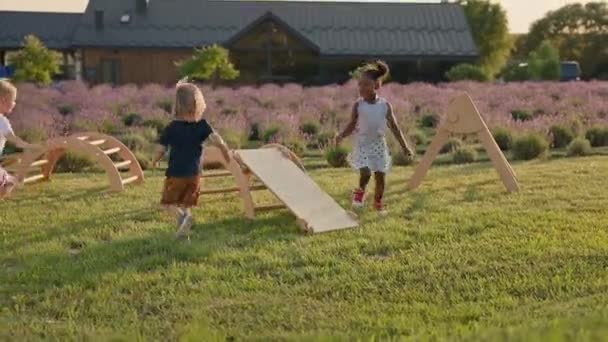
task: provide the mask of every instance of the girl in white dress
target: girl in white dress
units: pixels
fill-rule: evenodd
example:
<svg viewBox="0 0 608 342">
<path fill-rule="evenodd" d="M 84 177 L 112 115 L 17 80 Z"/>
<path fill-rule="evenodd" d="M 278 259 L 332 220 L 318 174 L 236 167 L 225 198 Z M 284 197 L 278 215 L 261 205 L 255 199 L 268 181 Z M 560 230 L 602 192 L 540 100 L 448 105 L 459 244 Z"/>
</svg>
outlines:
<svg viewBox="0 0 608 342">
<path fill-rule="evenodd" d="M 360 75 L 358 82 L 360 98 L 354 104 L 350 121 L 345 128 L 336 138 L 337 145 L 345 138 L 355 132 L 352 151 L 349 155 L 348 160 L 352 167 L 360 172 L 359 187 L 353 191 L 352 205 L 355 209 L 364 207 L 365 190 L 373 172 L 375 179 L 374 209 L 381 213 L 385 213 L 383 198 L 385 186 L 385 177 L 391 166 L 391 158 L 385 135 L 386 127 L 390 128 L 406 155 L 412 157 L 414 152 L 407 143 L 397 123 L 390 103 L 385 99 L 377 95 L 377 91 L 388 74 L 389 70 L 387 65 L 382 60 L 366 65 Z"/>
</svg>

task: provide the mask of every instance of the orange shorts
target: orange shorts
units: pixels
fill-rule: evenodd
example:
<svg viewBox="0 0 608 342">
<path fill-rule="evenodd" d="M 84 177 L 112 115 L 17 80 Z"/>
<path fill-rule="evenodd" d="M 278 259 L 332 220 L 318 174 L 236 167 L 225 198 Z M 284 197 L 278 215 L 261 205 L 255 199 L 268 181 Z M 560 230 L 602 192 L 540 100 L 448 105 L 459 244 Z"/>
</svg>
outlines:
<svg viewBox="0 0 608 342">
<path fill-rule="evenodd" d="M 162 205 L 173 205 L 186 208 L 197 206 L 200 192 L 200 175 L 189 177 L 168 177 L 165 179 L 161 202 Z"/>
</svg>

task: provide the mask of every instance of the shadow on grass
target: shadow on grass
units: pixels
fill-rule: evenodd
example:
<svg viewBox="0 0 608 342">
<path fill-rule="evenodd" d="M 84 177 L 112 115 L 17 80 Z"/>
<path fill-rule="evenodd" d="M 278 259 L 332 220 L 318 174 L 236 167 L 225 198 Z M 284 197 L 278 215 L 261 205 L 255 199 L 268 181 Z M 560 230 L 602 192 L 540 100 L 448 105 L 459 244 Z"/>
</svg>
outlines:
<svg viewBox="0 0 608 342">
<path fill-rule="evenodd" d="M 272 241 L 292 241 L 302 237 L 289 215 L 282 213 L 250 221 L 242 218 L 233 218 L 215 222 L 196 224 L 193 228 L 190 241 L 176 240 L 173 230 L 161 231 L 156 230 L 142 236 L 106 241 L 97 240 L 90 243 L 76 244 L 72 242 L 63 246 L 62 250 L 51 253 L 32 253 L 18 259 L 8 257 L 2 260 L 2 264 L 11 266 L 10 270 L 2 276 L 8 283 L 18 287 L 24 286 L 33 291 L 54 287 L 61 287 L 77 284 L 94 285 L 96 280 L 105 273 L 138 272 L 148 272 L 169 267 L 177 263 L 205 263 L 216 251 L 230 249 L 244 249 L 267 245 Z M 66 234 L 57 227 L 36 240 L 52 239 Z M 76 222 L 74 226 L 84 226 L 96 219 Z M 141 211 L 120 213 L 126 216 L 142 213 Z"/>
</svg>

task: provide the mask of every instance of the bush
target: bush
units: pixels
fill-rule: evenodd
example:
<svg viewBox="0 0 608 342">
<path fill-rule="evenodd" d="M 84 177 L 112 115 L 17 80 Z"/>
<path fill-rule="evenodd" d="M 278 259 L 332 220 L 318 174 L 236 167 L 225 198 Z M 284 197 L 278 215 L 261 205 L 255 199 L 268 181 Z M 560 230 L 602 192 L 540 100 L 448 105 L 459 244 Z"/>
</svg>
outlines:
<svg viewBox="0 0 608 342">
<path fill-rule="evenodd" d="M 513 143 L 513 139 L 512 134 L 508 129 L 504 128 L 495 128 L 492 133 L 494 138 L 494 139 L 501 150 L 504 151 L 511 149 Z"/>
<path fill-rule="evenodd" d="M 589 141 L 589 140 L 582 138 L 579 138 L 572 140 L 572 142 L 568 145 L 567 150 L 567 156 L 585 156 L 590 154 L 591 152 L 591 145 Z"/>
<path fill-rule="evenodd" d="M 515 159 L 522 160 L 529 160 L 540 157 L 546 155 L 548 148 L 548 144 L 544 136 L 536 134 L 529 134 L 515 139 L 513 146 L 513 155 Z"/>
<path fill-rule="evenodd" d="M 325 157 L 330 166 L 335 167 L 344 167 L 348 165 L 347 158 L 349 151 L 347 148 L 339 146 L 335 147 L 330 147 L 325 150 Z"/>
<path fill-rule="evenodd" d="M 421 127 L 428 128 L 432 128 L 436 127 L 439 122 L 439 116 L 433 113 L 427 113 L 422 116 L 420 122 Z"/>
<path fill-rule="evenodd" d="M 122 119 L 123 124 L 128 127 L 140 125 L 143 123 L 143 118 L 137 113 L 127 113 Z"/>
<path fill-rule="evenodd" d="M 71 152 L 68 151 L 58 160 L 55 168 L 56 172 L 61 173 L 71 172 L 75 173 L 98 169 L 95 160 L 88 156 L 83 154 Z"/>
<path fill-rule="evenodd" d="M 173 104 L 173 100 L 171 99 L 162 99 L 157 102 L 157 106 L 165 111 L 166 113 L 171 114 L 172 112 Z"/>
<path fill-rule="evenodd" d="M 239 133 L 234 131 L 227 130 L 221 133 L 222 138 L 226 144 L 230 149 L 240 149 L 243 145 L 243 138 Z"/>
<path fill-rule="evenodd" d="M 300 130 L 302 133 L 307 135 L 313 137 L 317 135 L 320 129 L 320 125 L 314 122 L 306 122 L 301 125 Z"/>
<path fill-rule="evenodd" d="M 326 146 L 332 142 L 335 136 L 335 134 L 331 132 L 324 132 L 317 135 L 317 140 L 316 138 L 317 143 L 316 147 L 322 148 Z"/>
<path fill-rule="evenodd" d="M 481 82 L 486 82 L 490 80 L 490 77 L 478 66 L 473 65 L 469 64 L 460 64 L 451 68 L 446 74 L 447 79 L 451 81 L 460 81 L 469 80 Z"/>
<path fill-rule="evenodd" d="M 29 143 L 40 143 L 44 142 L 49 139 L 48 134 L 43 130 L 39 128 L 29 128 L 22 131 L 18 134 L 20 138 Z"/>
<path fill-rule="evenodd" d="M 562 148 L 568 146 L 574 138 L 574 134 L 570 128 L 562 126 L 555 125 L 550 128 L 550 134 L 552 138 L 552 146 L 556 148 Z"/>
<path fill-rule="evenodd" d="M 158 140 L 159 135 L 158 131 L 154 128 L 150 127 L 144 127 L 146 128 L 141 128 L 137 131 L 135 132 L 139 132 L 150 144 L 156 144 Z"/>
<path fill-rule="evenodd" d="M 440 151 L 440 153 L 448 153 L 453 152 L 459 149 L 463 144 L 462 140 L 461 140 L 457 138 L 450 138 L 442 147 Z"/>
<path fill-rule="evenodd" d="M 477 153 L 474 148 L 473 148 L 469 146 L 462 146 L 455 150 L 452 154 L 453 162 L 457 164 L 462 164 L 475 162 L 477 158 Z"/>
<path fill-rule="evenodd" d="M 147 148 L 150 144 L 148 140 L 141 134 L 136 132 L 129 132 L 117 138 L 132 151 L 143 150 Z"/>
<path fill-rule="evenodd" d="M 408 166 L 413 164 L 414 162 L 414 157 L 406 155 L 406 154 L 401 151 L 398 151 L 400 152 L 394 154 L 392 157 L 393 164 L 399 166 Z"/>
<path fill-rule="evenodd" d="M 66 116 L 75 112 L 75 108 L 71 105 L 67 104 L 62 104 L 64 105 L 59 105 L 57 108 L 58 111 L 61 115 Z"/>
<path fill-rule="evenodd" d="M 511 114 L 514 121 L 526 121 L 532 119 L 533 117 L 531 113 L 529 111 L 516 109 L 516 110 L 511 111 Z"/>
<path fill-rule="evenodd" d="M 608 146 L 608 127 L 593 127 L 588 129 L 585 135 L 586 139 L 589 140 L 592 147 L 597 147 Z"/>
<path fill-rule="evenodd" d="M 152 165 L 152 156 L 142 151 L 135 151 L 134 154 L 136 158 L 142 169 L 143 170 L 147 170 L 151 169 Z"/>
<path fill-rule="evenodd" d="M 168 122 L 169 121 L 158 118 L 152 118 L 154 119 L 149 119 L 144 121 L 142 124 L 145 127 L 153 128 L 158 132 L 156 133 L 161 134 L 164 130 L 168 124 Z"/>
<path fill-rule="evenodd" d="M 415 145 L 423 145 L 427 144 L 428 140 L 428 139 L 425 133 L 420 130 L 415 130 L 410 136 L 410 138 Z"/>
<path fill-rule="evenodd" d="M 258 123 L 255 123 L 251 124 L 250 130 L 248 138 L 249 141 L 257 141 L 261 140 L 260 137 L 260 128 Z"/>
<path fill-rule="evenodd" d="M 287 141 L 284 145 L 288 148 L 295 154 L 299 157 L 301 158 L 304 154 L 306 151 L 306 147 L 305 143 L 300 140 L 296 139 L 292 139 Z"/>
<path fill-rule="evenodd" d="M 262 138 L 265 143 L 269 143 L 278 138 L 278 136 L 281 130 L 278 126 L 272 126 L 266 129 L 265 129 L 262 135 Z"/>
<path fill-rule="evenodd" d="M 120 133 L 121 132 L 121 128 L 110 120 L 104 120 L 101 125 L 100 129 L 100 133 L 111 135 L 116 135 Z"/>
</svg>

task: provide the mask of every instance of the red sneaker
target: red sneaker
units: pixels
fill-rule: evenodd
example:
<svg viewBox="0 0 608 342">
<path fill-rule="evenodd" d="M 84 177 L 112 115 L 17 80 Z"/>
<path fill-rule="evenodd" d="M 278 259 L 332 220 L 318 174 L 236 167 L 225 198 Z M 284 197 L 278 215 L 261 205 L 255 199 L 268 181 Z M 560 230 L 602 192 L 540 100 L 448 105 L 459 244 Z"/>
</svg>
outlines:
<svg viewBox="0 0 608 342">
<path fill-rule="evenodd" d="M 353 189 L 352 207 L 358 209 L 363 207 L 364 205 L 364 201 L 365 191 L 359 188 L 358 188 L 354 190 Z"/>
<path fill-rule="evenodd" d="M 377 213 L 381 215 L 385 215 L 388 213 L 383 204 L 382 200 L 375 200 L 374 203 L 374 208 L 377 212 Z"/>
</svg>

